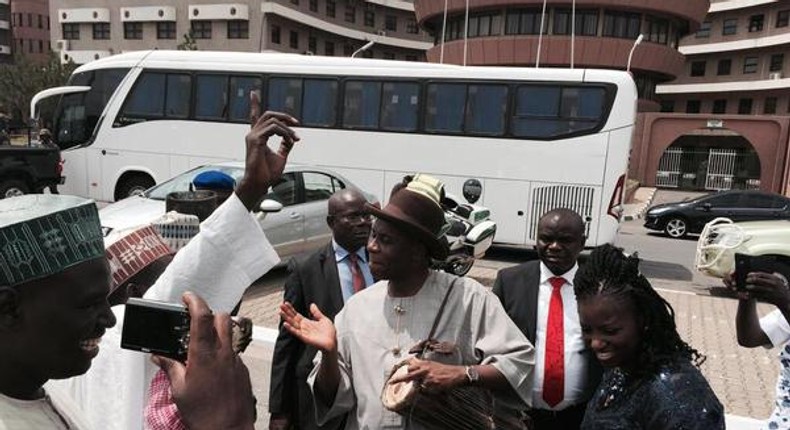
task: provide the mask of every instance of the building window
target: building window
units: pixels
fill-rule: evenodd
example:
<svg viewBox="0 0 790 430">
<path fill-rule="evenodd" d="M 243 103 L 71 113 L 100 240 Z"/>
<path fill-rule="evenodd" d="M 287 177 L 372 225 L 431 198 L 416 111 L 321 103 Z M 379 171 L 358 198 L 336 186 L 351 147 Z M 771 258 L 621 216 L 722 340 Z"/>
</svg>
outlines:
<svg viewBox="0 0 790 430">
<path fill-rule="evenodd" d="M 309 10 L 312 12 L 317 12 L 318 10 L 318 0 L 309 0 Z"/>
<path fill-rule="evenodd" d="M 231 20 L 227 22 L 227 39 L 249 39 L 249 22 L 245 20 Z"/>
<path fill-rule="evenodd" d="M 33 22 L 32 17 L 33 17 L 32 13 L 28 13 L 27 16 L 27 26 L 29 27 L 33 27 Z M 31 51 L 32 53 L 32 48 Z M 30 46 L 32 46 L 31 44 Z"/>
<path fill-rule="evenodd" d="M 110 23 L 93 23 L 92 26 L 93 40 L 110 40 Z"/>
<path fill-rule="evenodd" d="M 165 22 L 157 22 L 157 39 L 176 39 L 176 22 L 169 21 Z"/>
<path fill-rule="evenodd" d="M 38 40 L 38 51 L 39 53 L 43 53 L 44 51 L 44 44 L 42 40 Z"/>
<path fill-rule="evenodd" d="M 701 104 L 700 100 L 688 100 L 686 103 L 686 113 L 691 114 L 696 114 L 700 113 L 700 110 Z"/>
<path fill-rule="evenodd" d="M 63 39 L 68 40 L 79 40 L 80 38 L 79 24 L 75 23 L 64 23 L 62 26 Z"/>
<path fill-rule="evenodd" d="M 38 16 L 37 14 L 38 27 L 39 29 L 43 29 L 43 16 L 39 14 Z"/>
<path fill-rule="evenodd" d="M 716 99 L 718 100 L 714 100 L 713 105 L 712 113 L 715 114 L 725 114 L 726 112 L 727 104 L 727 100 L 725 99 Z"/>
<path fill-rule="evenodd" d="M 406 28 L 406 32 L 410 34 L 417 34 L 419 33 L 419 29 L 416 20 L 412 18 L 410 18 L 407 22 Z M 499 28 L 496 29 L 496 34 L 499 34 Z M 499 15 L 496 16 L 499 17 Z"/>
<path fill-rule="evenodd" d="M 494 13 L 496 14 L 474 16 L 469 19 L 468 36 L 471 37 L 475 37 L 499 35 L 501 24 L 500 13 Z"/>
<path fill-rule="evenodd" d="M 415 55 L 406 55 L 405 57 L 405 61 L 410 61 L 414 62 L 418 61 L 417 56 Z"/>
<path fill-rule="evenodd" d="M 665 113 L 670 113 L 674 112 L 675 103 L 674 100 L 662 100 L 660 104 L 660 112 Z"/>
<path fill-rule="evenodd" d="M 506 19 L 506 34 L 510 35 L 515 34 L 538 34 L 540 27 L 541 17 L 541 13 L 540 9 L 517 9 L 508 11 Z M 548 20 L 544 20 L 543 34 L 547 34 Z M 461 30 L 461 35 L 463 34 Z"/>
<path fill-rule="evenodd" d="M 641 21 L 641 17 L 639 14 L 619 12 L 606 11 L 604 17 L 604 24 L 603 35 L 606 37 L 611 37 L 632 39 L 636 39 L 640 35 Z"/>
<path fill-rule="evenodd" d="M 124 22 L 124 39 L 131 40 L 141 40 L 143 37 L 143 29 L 142 22 Z"/>
<path fill-rule="evenodd" d="M 272 43 L 276 44 L 280 44 L 281 40 L 280 36 L 281 30 L 279 26 L 275 25 L 273 25 L 271 29 L 271 34 L 270 38 Z"/>
<path fill-rule="evenodd" d="M 297 31 L 295 31 L 291 30 L 289 34 L 289 46 L 293 49 L 298 49 L 299 47 L 299 35 Z"/>
<path fill-rule="evenodd" d="M 395 58 L 395 54 L 390 52 L 387 52 L 383 53 L 383 58 L 389 60 L 394 60 Z"/>
<path fill-rule="evenodd" d="M 317 53 L 317 41 L 316 37 L 312 35 L 308 37 L 308 52 L 311 56 Z"/>
<path fill-rule="evenodd" d="M 397 17 L 394 15 L 386 15 L 385 18 L 385 30 L 390 31 L 397 31 Z"/>
<path fill-rule="evenodd" d="M 295 5 L 298 6 L 299 4 L 299 0 L 290 0 L 290 3 Z"/>
<path fill-rule="evenodd" d="M 733 18 L 731 19 L 727 19 L 723 20 L 722 35 L 733 35 L 737 33 L 737 18 Z"/>
<path fill-rule="evenodd" d="M 779 11 L 777 14 L 776 27 L 778 28 L 783 27 L 787 27 L 790 22 L 790 10 L 782 10 L 784 11 Z"/>
<path fill-rule="evenodd" d="M 333 42 L 327 41 L 325 43 L 324 52 L 326 56 L 334 56 L 335 54 L 335 47 Z"/>
<path fill-rule="evenodd" d="M 748 98 L 739 99 L 738 114 L 751 114 L 752 112 L 752 99 Z"/>
<path fill-rule="evenodd" d="M 351 23 L 355 23 L 356 13 L 356 8 L 353 6 L 347 4 L 345 8 L 345 21 Z"/>
<path fill-rule="evenodd" d="M 743 73 L 746 74 L 756 73 L 758 68 L 758 58 L 756 57 L 746 57 L 744 60 L 743 69 Z"/>
<path fill-rule="evenodd" d="M 362 52 L 362 57 L 365 58 L 373 58 L 373 51 L 371 50 L 366 50 Z"/>
<path fill-rule="evenodd" d="M 368 27 L 374 27 L 375 25 L 375 15 L 374 11 L 370 10 L 365 10 L 364 13 L 364 25 Z"/>
<path fill-rule="evenodd" d="M 763 13 L 758 15 L 752 15 L 750 18 L 748 32 L 758 32 L 763 30 L 764 21 L 764 17 Z"/>
<path fill-rule="evenodd" d="M 191 21 L 191 28 L 193 35 L 195 39 L 212 39 L 212 21 Z"/>
<path fill-rule="evenodd" d="M 768 97 L 765 99 L 764 108 L 764 114 L 775 114 L 776 112 L 777 102 L 777 98 L 775 97 Z"/>
<path fill-rule="evenodd" d="M 571 29 L 571 21 L 572 14 L 570 9 L 555 9 L 554 14 L 554 18 L 552 32 L 556 35 L 569 35 L 573 29 L 576 35 L 591 36 L 597 35 L 598 10 L 576 10 L 575 28 Z"/>
<path fill-rule="evenodd" d="M 669 30 L 669 21 L 665 19 L 661 19 L 653 17 L 646 17 L 647 31 L 647 40 L 650 42 L 667 45 Z"/>
<path fill-rule="evenodd" d="M 705 75 L 706 67 L 706 61 L 693 61 L 691 64 L 691 70 L 690 75 L 693 77 L 700 77 Z"/>
<path fill-rule="evenodd" d="M 770 56 L 770 63 L 769 72 L 779 72 L 783 70 L 784 56 L 783 54 L 775 54 Z"/>
<path fill-rule="evenodd" d="M 731 66 L 732 62 L 731 59 L 721 59 L 718 63 L 717 71 L 717 75 L 730 75 L 731 71 Z"/>
<path fill-rule="evenodd" d="M 335 17 L 336 3 L 334 0 L 327 0 L 326 7 L 326 15 L 333 18 Z"/>
<path fill-rule="evenodd" d="M 707 38 L 710 36 L 711 28 L 711 22 L 709 21 L 704 21 L 701 25 L 699 29 L 696 33 L 696 38 Z"/>
<path fill-rule="evenodd" d="M 349 57 L 353 54 L 355 50 L 353 46 L 347 43 L 344 46 L 343 52 L 345 57 Z"/>
</svg>

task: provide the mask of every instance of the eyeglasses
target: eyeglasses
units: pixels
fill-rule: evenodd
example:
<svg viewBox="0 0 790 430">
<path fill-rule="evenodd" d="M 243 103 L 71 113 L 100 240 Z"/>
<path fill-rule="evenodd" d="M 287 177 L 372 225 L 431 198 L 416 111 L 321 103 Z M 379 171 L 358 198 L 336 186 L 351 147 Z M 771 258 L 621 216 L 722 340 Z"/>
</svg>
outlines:
<svg viewBox="0 0 790 430">
<path fill-rule="evenodd" d="M 354 212 L 346 214 L 338 215 L 329 215 L 336 219 L 340 219 L 350 223 L 354 223 L 365 222 L 372 220 L 372 215 L 368 213 L 364 212 Z"/>
</svg>

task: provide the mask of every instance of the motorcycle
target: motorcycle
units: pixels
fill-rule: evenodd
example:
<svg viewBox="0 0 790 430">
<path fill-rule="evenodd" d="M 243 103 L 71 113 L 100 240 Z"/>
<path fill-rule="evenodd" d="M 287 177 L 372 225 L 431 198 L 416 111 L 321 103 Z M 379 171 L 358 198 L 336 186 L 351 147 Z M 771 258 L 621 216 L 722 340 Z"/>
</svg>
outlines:
<svg viewBox="0 0 790 430">
<path fill-rule="evenodd" d="M 464 276 L 469 272 L 474 263 L 475 259 L 482 258 L 493 242 L 496 231 L 496 223 L 490 219 L 490 210 L 482 206 L 472 204 L 460 203 L 459 199 L 452 195 L 448 194 L 443 197 L 441 202 L 445 215 L 445 236 L 449 250 L 448 257 L 441 261 L 434 261 L 434 268 L 459 276 Z"/>
</svg>

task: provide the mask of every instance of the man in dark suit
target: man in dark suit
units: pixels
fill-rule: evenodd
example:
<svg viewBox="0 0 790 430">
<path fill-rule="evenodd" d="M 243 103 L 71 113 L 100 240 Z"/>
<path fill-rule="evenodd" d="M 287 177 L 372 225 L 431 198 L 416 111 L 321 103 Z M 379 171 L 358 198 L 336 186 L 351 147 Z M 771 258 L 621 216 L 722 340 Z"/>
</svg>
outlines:
<svg viewBox="0 0 790 430">
<path fill-rule="evenodd" d="M 543 215 L 539 221 L 536 249 L 540 259 L 499 271 L 492 291 L 499 297 L 507 313 L 536 348 L 536 366 L 532 376 L 532 409 L 529 413 L 537 430 L 552 429 L 572 430 L 579 429 L 587 403 L 600 380 L 601 370 L 594 357 L 585 346 L 579 321 L 576 299 L 573 288 L 574 276 L 578 268 L 577 259 L 584 247 L 585 239 L 585 227 L 582 218 L 574 211 L 567 209 L 554 209 Z"/>
<path fill-rule="evenodd" d="M 291 303 L 299 313 L 309 315 L 309 306 L 315 303 L 331 320 L 341 310 L 345 302 L 357 291 L 373 283 L 373 278 L 368 265 L 368 256 L 365 247 L 371 230 L 371 218 L 365 209 L 366 198 L 357 190 L 345 189 L 336 193 L 329 199 L 327 222 L 333 234 L 332 243 L 303 259 L 293 259 L 289 267 L 289 276 L 284 287 L 284 300 Z M 272 362 L 269 402 L 270 420 L 270 430 L 291 428 L 304 430 L 338 428 L 344 423 L 340 420 L 321 427 L 316 426 L 312 395 L 305 380 L 314 366 L 312 362 L 316 352 L 315 348 L 306 346 L 285 330 L 281 323 Z"/>
</svg>

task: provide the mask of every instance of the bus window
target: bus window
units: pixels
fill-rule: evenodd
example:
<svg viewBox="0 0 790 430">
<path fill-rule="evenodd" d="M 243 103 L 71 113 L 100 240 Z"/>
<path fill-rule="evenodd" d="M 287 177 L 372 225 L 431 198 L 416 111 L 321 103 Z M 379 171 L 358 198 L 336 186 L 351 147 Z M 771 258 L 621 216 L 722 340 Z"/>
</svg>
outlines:
<svg viewBox="0 0 790 430">
<path fill-rule="evenodd" d="M 591 87 L 568 87 L 563 89 L 561 116 L 565 118 L 575 118 L 589 120 L 597 123 L 603 114 L 605 99 L 605 91 L 603 88 Z"/>
<path fill-rule="evenodd" d="M 273 78 L 269 80 L 268 89 L 268 97 L 267 110 L 283 112 L 298 118 L 301 112 L 302 79 L 280 78 Z"/>
<path fill-rule="evenodd" d="M 379 114 L 381 103 L 381 82 L 369 81 L 347 81 L 345 85 L 344 110 L 343 126 L 347 128 L 377 128 L 379 124 Z"/>
<path fill-rule="evenodd" d="M 168 74 L 166 81 L 165 116 L 169 118 L 187 118 L 189 115 L 189 110 L 191 99 L 191 77 L 187 74 Z"/>
<path fill-rule="evenodd" d="M 506 85 L 469 85 L 466 111 L 465 128 L 467 132 L 479 134 L 492 135 L 503 135 L 505 127 L 505 117 L 508 94 Z"/>
<path fill-rule="evenodd" d="M 303 108 L 301 116 L 299 120 L 301 124 L 306 126 L 329 127 L 334 126 L 336 122 L 338 83 L 336 80 L 321 79 L 304 79 L 304 98 L 302 104 Z"/>
<path fill-rule="evenodd" d="M 230 120 L 234 122 L 248 122 L 249 118 L 250 92 L 254 90 L 258 90 L 262 88 L 262 83 L 261 79 L 256 77 L 236 76 L 232 76 L 230 79 L 229 103 L 230 107 L 229 112 Z"/>
<path fill-rule="evenodd" d="M 427 91 L 426 130 L 430 132 L 447 132 L 458 133 L 463 131 L 462 127 L 463 123 L 465 102 L 467 86 L 464 84 L 429 84 Z"/>
<path fill-rule="evenodd" d="M 165 87 L 165 73 L 143 73 L 134 85 L 121 114 L 121 122 L 126 123 L 133 123 L 138 119 L 160 118 L 164 115 Z"/>
<path fill-rule="evenodd" d="M 414 131 L 417 127 L 419 91 L 419 84 L 415 83 L 389 82 L 383 84 L 383 99 L 381 115 L 381 127 L 384 130 L 401 131 Z"/>
<path fill-rule="evenodd" d="M 512 123 L 512 133 L 518 137 L 529 137 L 544 138 L 554 136 L 560 132 L 558 120 L 560 112 L 560 88 L 555 86 L 520 86 L 517 90 L 514 117 Z"/>
<path fill-rule="evenodd" d="M 228 86 L 228 75 L 197 75 L 195 115 L 196 119 L 215 120 L 222 120 L 226 118 L 228 105 L 228 96 L 227 92 Z"/>
</svg>

